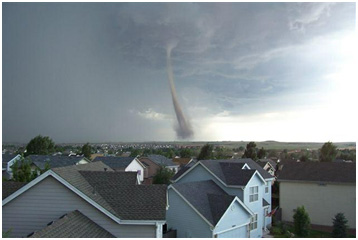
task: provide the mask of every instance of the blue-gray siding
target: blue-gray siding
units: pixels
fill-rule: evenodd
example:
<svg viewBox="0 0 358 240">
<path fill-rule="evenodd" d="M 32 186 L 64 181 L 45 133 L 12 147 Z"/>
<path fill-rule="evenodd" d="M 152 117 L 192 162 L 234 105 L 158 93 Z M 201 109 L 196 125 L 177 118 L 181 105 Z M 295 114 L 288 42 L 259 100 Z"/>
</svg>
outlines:
<svg viewBox="0 0 358 240">
<path fill-rule="evenodd" d="M 5 205 L 2 209 L 2 222 L 3 232 L 12 229 L 10 237 L 25 237 L 32 232 L 44 228 L 50 222 L 57 219 L 63 215 L 74 210 L 78 210 L 105 229 L 117 237 L 137 237 L 155 237 L 156 229 L 155 225 L 120 225 L 102 213 L 52 177 L 50 176 L 45 179 Z"/>
<path fill-rule="evenodd" d="M 166 217 L 168 229 L 172 228 L 177 230 L 177 237 L 180 238 L 192 237 L 195 238 L 212 238 L 212 232 L 208 223 L 207 223 L 186 203 L 173 189 L 169 189 L 168 192 L 169 206 Z"/>
</svg>

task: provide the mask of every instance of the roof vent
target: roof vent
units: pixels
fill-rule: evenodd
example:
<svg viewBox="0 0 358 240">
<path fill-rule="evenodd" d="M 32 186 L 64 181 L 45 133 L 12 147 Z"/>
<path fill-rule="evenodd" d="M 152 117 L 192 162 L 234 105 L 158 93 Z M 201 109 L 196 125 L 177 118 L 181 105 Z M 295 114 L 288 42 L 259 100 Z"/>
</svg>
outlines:
<svg viewBox="0 0 358 240">
<path fill-rule="evenodd" d="M 107 170 L 107 168 L 104 168 L 105 173 Z"/>
</svg>

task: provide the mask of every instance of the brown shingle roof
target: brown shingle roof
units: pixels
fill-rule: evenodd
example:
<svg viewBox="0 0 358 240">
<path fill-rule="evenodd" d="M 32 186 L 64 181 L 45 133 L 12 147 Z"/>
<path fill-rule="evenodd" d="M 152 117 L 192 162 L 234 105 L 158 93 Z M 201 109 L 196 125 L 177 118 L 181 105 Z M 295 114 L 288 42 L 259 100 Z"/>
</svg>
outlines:
<svg viewBox="0 0 358 240">
<path fill-rule="evenodd" d="M 297 181 L 320 182 L 343 183 L 356 183 L 356 163 L 346 163 L 324 162 L 291 162 L 283 164 L 282 170 L 279 171 L 278 176 L 278 181 Z"/>
<path fill-rule="evenodd" d="M 84 215 L 80 211 L 76 210 L 65 215 L 59 219 L 53 222 L 41 230 L 36 232 L 28 237 L 33 238 L 114 238 L 114 236 Z"/>
</svg>

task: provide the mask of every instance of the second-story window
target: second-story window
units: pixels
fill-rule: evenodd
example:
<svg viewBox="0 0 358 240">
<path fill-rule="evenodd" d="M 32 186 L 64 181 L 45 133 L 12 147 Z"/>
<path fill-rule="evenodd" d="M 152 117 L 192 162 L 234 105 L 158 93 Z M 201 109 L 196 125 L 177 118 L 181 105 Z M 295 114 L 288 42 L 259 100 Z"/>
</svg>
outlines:
<svg viewBox="0 0 358 240">
<path fill-rule="evenodd" d="M 250 187 L 249 192 L 250 190 L 249 198 L 249 202 L 254 202 L 258 200 L 258 186 L 253 186 L 255 187 Z"/>
<path fill-rule="evenodd" d="M 257 229 L 257 214 L 255 214 L 251 217 L 250 226 L 250 230 L 254 230 Z"/>
<path fill-rule="evenodd" d="M 268 193 L 269 191 L 269 185 L 268 184 L 270 183 L 266 182 L 265 189 L 265 193 Z"/>
</svg>

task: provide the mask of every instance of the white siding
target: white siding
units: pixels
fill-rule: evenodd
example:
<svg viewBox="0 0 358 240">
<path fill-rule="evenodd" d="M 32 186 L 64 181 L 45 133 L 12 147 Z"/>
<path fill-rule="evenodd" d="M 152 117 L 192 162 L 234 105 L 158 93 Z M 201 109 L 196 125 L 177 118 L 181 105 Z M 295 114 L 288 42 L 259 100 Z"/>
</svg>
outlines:
<svg viewBox="0 0 358 240">
<path fill-rule="evenodd" d="M 355 228 L 356 224 L 356 185 L 342 185 L 334 184 L 320 185 L 317 183 L 306 183 L 284 182 L 280 182 L 280 206 L 282 209 L 282 220 L 293 222 L 293 210 L 303 205 L 308 213 L 312 224 L 332 226 L 332 217 L 339 212 L 343 212 L 348 221 L 348 225 L 352 228 Z"/>
<path fill-rule="evenodd" d="M 127 172 L 138 172 L 139 170 L 139 173 L 138 173 L 140 181 L 142 182 L 144 178 L 144 168 L 137 162 L 138 161 L 134 159 L 127 167 L 125 170 Z"/>
<path fill-rule="evenodd" d="M 78 210 L 102 227 L 117 237 L 155 237 L 156 228 L 155 225 L 120 225 L 102 213 L 52 177 L 50 176 L 45 179 L 5 205 L 2 209 L 2 227 L 4 232 L 12 228 L 11 237 L 25 237 L 32 232 L 44 228 L 50 222 L 57 219 L 63 215 L 74 210 Z"/>
</svg>

